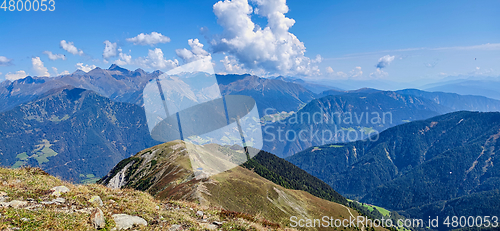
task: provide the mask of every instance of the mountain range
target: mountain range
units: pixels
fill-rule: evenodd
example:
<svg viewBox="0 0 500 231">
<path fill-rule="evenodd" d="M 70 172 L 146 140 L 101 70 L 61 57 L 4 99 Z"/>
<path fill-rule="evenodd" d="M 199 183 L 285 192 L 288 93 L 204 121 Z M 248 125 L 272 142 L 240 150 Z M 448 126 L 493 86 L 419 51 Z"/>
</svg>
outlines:
<svg viewBox="0 0 500 231">
<path fill-rule="evenodd" d="M 115 102 L 91 91 L 78 88 L 65 88 L 48 91 L 39 99 L 16 107 L 9 111 L 0 113 L 0 153 L 2 157 L 0 161 L 2 166 L 17 167 L 25 165 L 41 167 L 46 171 L 63 179 L 78 182 L 95 179 L 105 174 L 118 162 L 134 153 L 159 143 L 150 137 L 146 122 L 144 111 L 141 107 L 133 104 Z"/>
<path fill-rule="evenodd" d="M 287 160 L 329 184 L 342 195 L 352 198 L 356 198 L 363 202 L 384 206 L 389 209 L 414 217 L 444 215 L 449 216 L 466 214 L 478 216 L 496 214 L 500 212 L 498 204 L 491 202 L 499 200 L 500 170 L 496 153 L 500 143 L 500 112 L 483 113 L 462 111 L 443 115 L 424 120 L 412 122 L 390 128 L 381 133 L 376 141 L 367 140 L 333 145 L 326 145 L 309 149 L 291 156 Z"/>
<path fill-rule="evenodd" d="M 159 71 L 148 73 L 140 69 L 132 71 L 113 65 L 108 69 L 97 68 L 89 72 L 77 71 L 72 74 L 50 78 L 32 77 L 0 83 L 0 164 L 7 167 L 36 166 L 62 179 L 80 183 L 91 183 L 97 181 L 112 188 L 130 188 L 147 192 L 161 200 L 185 200 L 254 216 L 274 217 L 272 221 L 283 225 L 293 213 L 307 218 L 329 213 L 334 217 L 348 217 L 358 214 L 380 218 L 406 216 L 415 218 L 469 214 L 488 216 L 499 212 L 500 169 L 496 152 L 500 145 L 500 101 L 482 96 L 408 89 L 393 91 L 383 91 L 371 88 L 345 90 L 289 77 L 263 78 L 251 75 L 215 75 L 222 95 L 247 95 L 255 99 L 260 113 L 264 142 L 264 150 L 240 166 L 235 166 L 231 170 L 214 175 L 192 168 L 185 145 L 181 140 L 161 144 L 150 137 L 142 100 L 144 86 L 163 73 Z M 210 155 L 222 163 L 238 151 L 233 147 L 208 144 L 198 147 L 199 155 Z M 397 211 L 391 212 L 364 204 L 359 204 L 351 199 Z"/>
<path fill-rule="evenodd" d="M 434 91 L 454 93 L 464 95 L 476 95 L 483 96 L 494 99 L 500 100 L 500 94 L 498 90 L 500 86 L 500 82 L 498 78 L 492 78 L 494 77 L 486 78 L 464 78 L 462 75 L 446 81 L 442 81 L 437 83 L 430 84 L 420 87 L 427 91 Z"/>
<path fill-rule="evenodd" d="M 23 79 L 17 80 L 12 82 L 8 80 L 0 83 L 0 112 L 10 110 L 16 106 L 36 99 L 45 93 L 51 90 L 67 86 L 70 87 L 80 88 L 93 91 L 100 95 L 111 99 L 118 102 L 127 102 L 142 105 L 142 91 L 145 85 L 152 79 L 162 74 L 161 70 L 149 73 L 139 69 L 132 71 L 113 65 L 108 69 L 95 68 L 87 73 L 79 70 L 72 74 L 55 77 L 33 77 L 29 76 Z"/>
</svg>

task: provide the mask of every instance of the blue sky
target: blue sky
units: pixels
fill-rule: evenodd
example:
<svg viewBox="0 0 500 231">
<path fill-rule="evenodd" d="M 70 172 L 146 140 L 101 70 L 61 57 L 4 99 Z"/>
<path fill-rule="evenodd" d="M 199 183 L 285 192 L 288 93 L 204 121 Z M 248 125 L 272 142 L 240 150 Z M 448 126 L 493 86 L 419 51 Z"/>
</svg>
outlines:
<svg viewBox="0 0 500 231">
<path fill-rule="evenodd" d="M 86 1 L 75 0 L 69 1 L 55 0 L 56 10 L 52 12 L 18 12 L 0 11 L 0 80 L 19 78 L 24 75 L 53 76 L 67 71 L 71 73 L 78 68 L 86 70 L 95 66 L 107 69 L 113 62 L 129 69 L 141 68 L 150 71 L 157 69 L 165 70 L 201 58 L 210 57 L 215 65 L 215 71 L 222 73 L 251 73 L 262 76 L 286 75 L 315 80 L 381 80 L 407 83 L 408 87 L 455 76 L 470 77 L 498 77 L 500 73 L 500 1 L 304 1 L 256 0 L 252 1 L 236 0 L 220 2 L 216 1 Z M 110 44 L 108 53 L 104 59 L 105 40 Z M 47 51 L 63 56 L 49 58 Z M 146 39 L 135 37 L 143 33 Z"/>
</svg>

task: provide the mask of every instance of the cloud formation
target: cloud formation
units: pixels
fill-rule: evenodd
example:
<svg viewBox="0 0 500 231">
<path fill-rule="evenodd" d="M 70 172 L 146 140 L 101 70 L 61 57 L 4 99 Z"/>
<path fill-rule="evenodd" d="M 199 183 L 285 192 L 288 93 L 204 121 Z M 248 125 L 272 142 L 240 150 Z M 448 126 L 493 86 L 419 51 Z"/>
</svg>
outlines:
<svg viewBox="0 0 500 231">
<path fill-rule="evenodd" d="M 36 74 L 41 77 L 49 77 L 50 75 L 47 68 L 45 67 L 43 63 L 39 57 L 34 57 L 36 58 L 32 58 L 32 67 Z"/>
<path fill-rule="evenodd" d="M 111 43 L 110 41 L 106 40 L 105 42 L 104 40 L 105 47 L 102 55 L 105 60 L 109 59 L 109 58 L 117 56 L 117 43 Z"/>
<path fill-rule="evenodd" d="M 332 67 L 328 66 L 325 70 L 326 70 L 326 76 L 335 78 L 336 79 L 361 79 L 363 76 L 363 72 L 361 67 L 359 66 L 356 67 L 347 73 L 340 71 L 336 72 Z"/>
<path fill-rule="evenodd" d="M 243 65 L 238 63 L 234 56 L 225 56 L 225 58 L 219 61 L 223 64 L 223 65 L 227 73 L 236 74 L 244 74 L 249 72 L 243 67 Z"/>
<path fill-rule="evenodd" d="M 126 40 L 135 44 L 133 45 L 150 45 L 152 46 L 159 43 L 166 43 L 170 42 L 170 38 L 161 34 L 162 33 L 155 32 L 150 33 L 152 34 L 146 34 L 142 33 L 132 38 L 127 38 Z"/>
<path fill-rule="evenodd" d="M 75 66 L 76 68 L 85 72 L 88 72 L 96 68 L 96 66 L 94 65 L 83 65 L 83 63 L 77 63 Z"/>
<path fill-rule="evenodd" d="M 114 61 L 114 64 L 121 65 L 121 66 L 126 65 L 137 65 L 143 68 L 154 69 L 169 70 L 178 66 L 179 66 L 179 61 L 176 59 L 172 60 L 168 60 L 164 58 L 163 52 L 160 48 L 156 48 L 152 50 L 148 50 L 148 55 L 145 57 L 140 57 L 132 60 L 132 56 L 124 53 L 120 47 L 118 50 L 119 54 L 118 55 L 118 59 Z"/>
<path fill-rule="evenodd" d="M 160 48 L 156 48 L 153 50 L 149 50 L 148 52 L 148 56 L 146 57 L 141 57 L 137 58 L 134 62 L 139 65 L 146 68 L 160 69 L 165 70 L 169 70 L 179 65 L 179 63 L 177 59 L 172 60 L 168 60 L 164 58 L 164 54 Z"/>
<path fill-rule="evenodd" d="M 375 70 L 376 71 L 369 74 L 370 78 L 382 78 L 388 76 L 388 73 L 384 71 L 380 68 L 378 68 Z"/>
<path fill-rule="evenodd" d="M 209 53 L 203 49 L 204 45 L 200 43 L 198 39 L 190 39 L 189 38 L 188 43 L 191 48 L 191 50 L 187 50 L 186 48 L 180 49 L 178 49 L 175 51 L 178 56 L 185 62 L 183 63 L 188 63 L 194 61 L 206 58 L 211 58 L 211 57 L 210 53 Z"/>
<path fill-rule="evenodd" d="M 131 55 L 124 54 L 121 48 L 118 48 L 118 52 L 119 52 L 118 58 L 114 63 L 118 65 L 127 65 L 132 64 L 132 59 Z"/>
<path fill-rule="evenodd" d="M 7 58 L 8 57 L 2 56 L 0 56 L 0 66 L 8 66 L 12 65 L 12 60 Z"/>
<path fill-rule="evenodd" d="M 60 73 L 59 73 L 57 68 L 56 67 L 52 67 L 53 73 L 54 71 L 54 76 L 65 75 L 71 74 L 70 73 L 70 72 L 66 70 Z"/>
<path fill-rule="evenodd" d="M 350 75 L 351 78 L 358 78 L 362 76 L 363 74 L 362 68 L 360 66 L 356 66 L 358 67 L 355 67 L 355 69 L 351 70 Z"/>
<path fill-rule="evenodd" d="M 43 53 L 47 55 L 50 60 L 55 60 L 59 59 L 66 60 L 66 56 L 62 54 L 55 54 L 50 51 L 44 51 Z"/>
<path fill-rule="evenodd" d="M 83 51 L 79 49 L 74 46 L 73 42 L 68 42 L 64 40 L 61 40 L 60 43 L 60 47 L 67 51 L 68 52 L 74 55 L 80 55 L 80 56 L 84 54 L 84 52 Z"/>
<path fill-rule="evenodd" d="M 312 60 L 305 56 L 306 49 L 303 43 L 293 34 L 289 32 L 289 28 L 294 25 L 295 20 L 286 17 L 285 15 L 289 10 L 285 0 L 251 0 L 257 5 L 254 10 L 247 0 L 225 0 L 217 2 L 213 7 L 213 10 L 218 19 L 217 21 L 224 29 L 223 34 L 218 38 L 212 40 L 211 44 L 215 52 L 226 52 L 234 56 L 245 68 L 252 69 L 262 69 L 268 72 L 283 74 L 289 74 L 312 75 L 319 73 L 319 68 L 313 64 L 322 60 Z M 255 24 L 251 19 L 253 14 L 267 18 L 268 23 L 266 27 L 262 28 Z"/>
<path fill-rule="evenodd" d="M 378 62 L 376 66 L 379 69 L 381 69 L 386 67 L 394 60 L 395 56 L 386 55 L 382 57 L 378 60 Z"/>
<path fill-rule="evenodd" d="M 15 81 L 16 80 L 25 78 L 27 75 L 25 71 L 23 70 L 21 70 L 14 73 L 13 74 L 9 72 L 10 73 L 5 74 L 6 79 L 11 81 Z"/>
</svg>

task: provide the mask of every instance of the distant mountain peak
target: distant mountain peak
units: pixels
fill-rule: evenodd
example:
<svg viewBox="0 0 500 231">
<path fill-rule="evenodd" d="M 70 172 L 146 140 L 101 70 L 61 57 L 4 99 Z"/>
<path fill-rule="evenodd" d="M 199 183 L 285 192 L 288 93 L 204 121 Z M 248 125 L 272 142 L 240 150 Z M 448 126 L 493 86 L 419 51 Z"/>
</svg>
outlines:
<svg viewBox="0 0 500 231">
<path fill-rule="evenodd" d="M 115 64 L 112 64 L 108 69 L 108 70 L 113 71 L 119 71 L 123 73 L 127 73 L 130 72 L 129 70 L 121 67 Z"/>
<path fill-rule="evenodd" d="M 88 74 L 82 70 L 78 69 L 76 71 L 71 74 L 76 75 L 83 75 Z"/>
</svg>

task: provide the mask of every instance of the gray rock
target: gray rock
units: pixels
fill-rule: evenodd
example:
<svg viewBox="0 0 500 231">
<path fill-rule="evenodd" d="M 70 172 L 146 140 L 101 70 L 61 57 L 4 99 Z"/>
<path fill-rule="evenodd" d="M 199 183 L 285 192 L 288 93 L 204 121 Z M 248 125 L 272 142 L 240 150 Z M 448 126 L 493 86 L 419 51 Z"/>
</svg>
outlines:
<svg viewBox="0 0 500 231">
<path fill-rule="evenodd" d="M 28 202 L 26 201 L 12 200 L 14 201 L 9 202 L 9 206 L 15 208 L 19 208 L 27 206 Z"/>
<path fill-rule="evenodd" d="M 223 223 L 218 221 L 213 221 L 213 224 L 218 226 L 222 226 Z"/>
<path fill-rule="evenodd" d="M 8 198 L 7 193 L 6 193 L 2 191 L 0 191 L 0 202 L 5 202 Z"/>
<path fill-rule="evenodd" d="M 53 203 L 64 203 L 67 201 L 65 200 L 67 199 L 63 198 L 58 197 L 58 198 L 52 200 Z"/>
<path fill-rule="evenodd" d="M 167 230 L 172 231 L 176 231 L 183 230 L 182 226 L 180 225 L 173 225 Z"/>
<path fill-rule="evenodd" d="M 101 229 L 105 227 L 105 218 L 103 213 L 101 209 L 97 208 L 95 208 L 92 212 L 90 216 L 90 218 L 91 222 L 95 229 Z"/>
<path fill-rule="evenodd" d="M 147 226 L 147 221 L 142 218 L 137 216 L 133 216 L 125 214 L 114 214 L 112 216 L 115 222 L 117 231 L 118 230 L 123 230 L 132 228 L 135 225 L 140 225 Z"/>
<path fill-rule="evenodd" d="M 50 190 L 55 191 L 51 194 L 54 196 L 59 197 L 61 194 L 66 193 L 70 191 L 70 189 L 65 186 L 58 186 L 54 187 Z"/>
<path fill-rule="evenodd" d="M 89 198 L 89 202 L 93 203 L 93 204 L 101 207 L 103 206 L 103 202 L 101 198 L 98 196 L 93 196 L 90 200 Z"/>
<path fill-rule="evenodd" d="M 197 214 L 196 212 L 197 216 L 202 217 L 203 217 L 204 213 L 201 211 L 197 211 Z"/>
<path fill-rule="evenodd" d="M 218 227 L 218 226 L 213 224 L 209 224 L 207 227 L 208 229 L 213 230 L 217 229 Z"/>
</svg>

